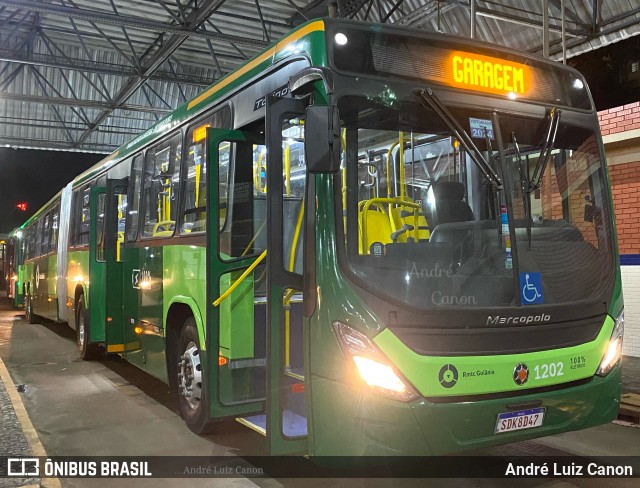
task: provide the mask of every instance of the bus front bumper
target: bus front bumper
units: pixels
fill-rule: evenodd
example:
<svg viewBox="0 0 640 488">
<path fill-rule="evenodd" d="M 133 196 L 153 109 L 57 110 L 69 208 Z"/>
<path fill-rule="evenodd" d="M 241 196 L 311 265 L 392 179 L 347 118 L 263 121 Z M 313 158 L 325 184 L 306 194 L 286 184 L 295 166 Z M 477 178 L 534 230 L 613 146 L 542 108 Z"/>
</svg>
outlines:
<svg viewBox="0 0 640 488">
<path fill-rule="evenodd" d="M 314 426 L 310 448 L 312 455 L 382 456 L 395 455 L 417 456 L 447 454 L 465 450 L 478 449 L 591 427 L 612 421 L 617 417 L 621 388 L 621 369 L 618 364 L 605 378 L 595 376 L 586 384 L 540 393 L 505 398 L 447 403 L 433 403 L 423 398 L 407 403 L 392 401 L 360 389 L 355 395 L 352 387 L 323 378 L 315 378 L 312 394 L 333 400 L 315 406 L 312 413 Z M 498 414 L 511 411 L 515 406 L 528 404 L 545 407 L 543 426 L 498 434 L 494 434 Z"/>
</svg>

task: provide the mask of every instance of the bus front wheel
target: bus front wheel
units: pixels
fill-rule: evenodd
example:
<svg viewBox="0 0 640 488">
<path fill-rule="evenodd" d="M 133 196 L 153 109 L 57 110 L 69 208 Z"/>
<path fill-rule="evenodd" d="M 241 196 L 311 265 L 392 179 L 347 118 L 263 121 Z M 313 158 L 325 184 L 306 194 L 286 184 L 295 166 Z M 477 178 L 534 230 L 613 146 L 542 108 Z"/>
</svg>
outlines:
<svg viewBox="0 0 640 488">
<path fill-rule="evenodd" d="M 90 360 L 97 359 L 100 355 L 100 350 L 98 344 L 91 344 L 89 341 L 89 321 L 87 321 L 85 316 L 84 295 L 80 295 L 76 307 L 76 327 L 77 345 L 79 353 L 81 359 L 86 360 Z"/>
<path fill-rule="evenodd" d="M 181 330 L 178 344 L 176 361 L 177 387 L 181 414 L 190 430 L 197 434 L 204 434 L 210 432 L 212 428 L 212 423 L 209 417 L 209 403 L 207 379 L 203 365 L 199 339 L 194 318 L 190 317 L 185 322 Z"/>
</svg>

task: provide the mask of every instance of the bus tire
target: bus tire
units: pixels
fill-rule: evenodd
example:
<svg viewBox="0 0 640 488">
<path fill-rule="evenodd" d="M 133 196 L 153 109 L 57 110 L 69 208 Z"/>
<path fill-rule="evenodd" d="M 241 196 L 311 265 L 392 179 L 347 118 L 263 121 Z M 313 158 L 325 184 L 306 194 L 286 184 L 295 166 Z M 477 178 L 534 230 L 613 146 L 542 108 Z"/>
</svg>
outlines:
<svg viewBox="0 0 640 488">
<path fill-rule="evenodd" d="M 100 349 L 98 345 L 89 343 L 89 323 L 86 319 L 85 314 L 84 295 L 80 295 L 76 307 L 76 342 L 81 360 L 93 360 L 99 358 L 100 354 Z"/>
<path fill-rule="evenodd" d="M 190 430 L 197 434 L 205 434 L 211 432 L 213 424 L 209 416 L 209 397 L 206 373 L 201 361 L 200 343 L 194 317 L 189 317 L 185 322 L 180 333 L 175 361 L 177 365 L 176 372 L 176 381 L 180 412 Z"/>
</svg>

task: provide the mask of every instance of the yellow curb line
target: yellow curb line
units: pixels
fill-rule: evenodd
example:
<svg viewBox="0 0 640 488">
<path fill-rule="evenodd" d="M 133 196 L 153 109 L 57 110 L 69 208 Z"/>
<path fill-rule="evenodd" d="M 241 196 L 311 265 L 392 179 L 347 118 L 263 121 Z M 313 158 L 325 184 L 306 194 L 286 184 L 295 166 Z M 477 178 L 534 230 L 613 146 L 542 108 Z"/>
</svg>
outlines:
<svg viewBox="0 0 640 488">
<path fill-rule="evenodd" d="M 29 444 L 33 456 L 47 456 L 46 452 L 30 419 L 14 383 L 1 357 L 0 360 L 0 376 L 10 399 L 23 432 Z M 41 478 L 41 482 L 40 486 L 47 488 L 61 488 L 61 484 L 58 478 Z M 30 486 L 38 486 L 36 485 L 27 485 Z"/>
</svg>

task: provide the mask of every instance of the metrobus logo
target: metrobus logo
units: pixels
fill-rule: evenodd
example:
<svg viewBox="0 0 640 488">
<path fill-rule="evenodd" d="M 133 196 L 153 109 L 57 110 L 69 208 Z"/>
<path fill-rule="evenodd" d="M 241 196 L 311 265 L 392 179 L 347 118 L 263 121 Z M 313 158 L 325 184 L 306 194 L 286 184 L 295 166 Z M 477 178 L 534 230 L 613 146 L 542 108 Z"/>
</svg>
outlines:
<svg viewBox="0 0 640 488">
<path fill-rule="evenodd" d="M 457 86 L 496 94 L 515 95 L 525 95 L 529 90 L 531 79 L 531 71 L 529 67 L 522 64 L 482 55 L 456 51 L 449 57 L 450 81 Z"/>
</svg>

